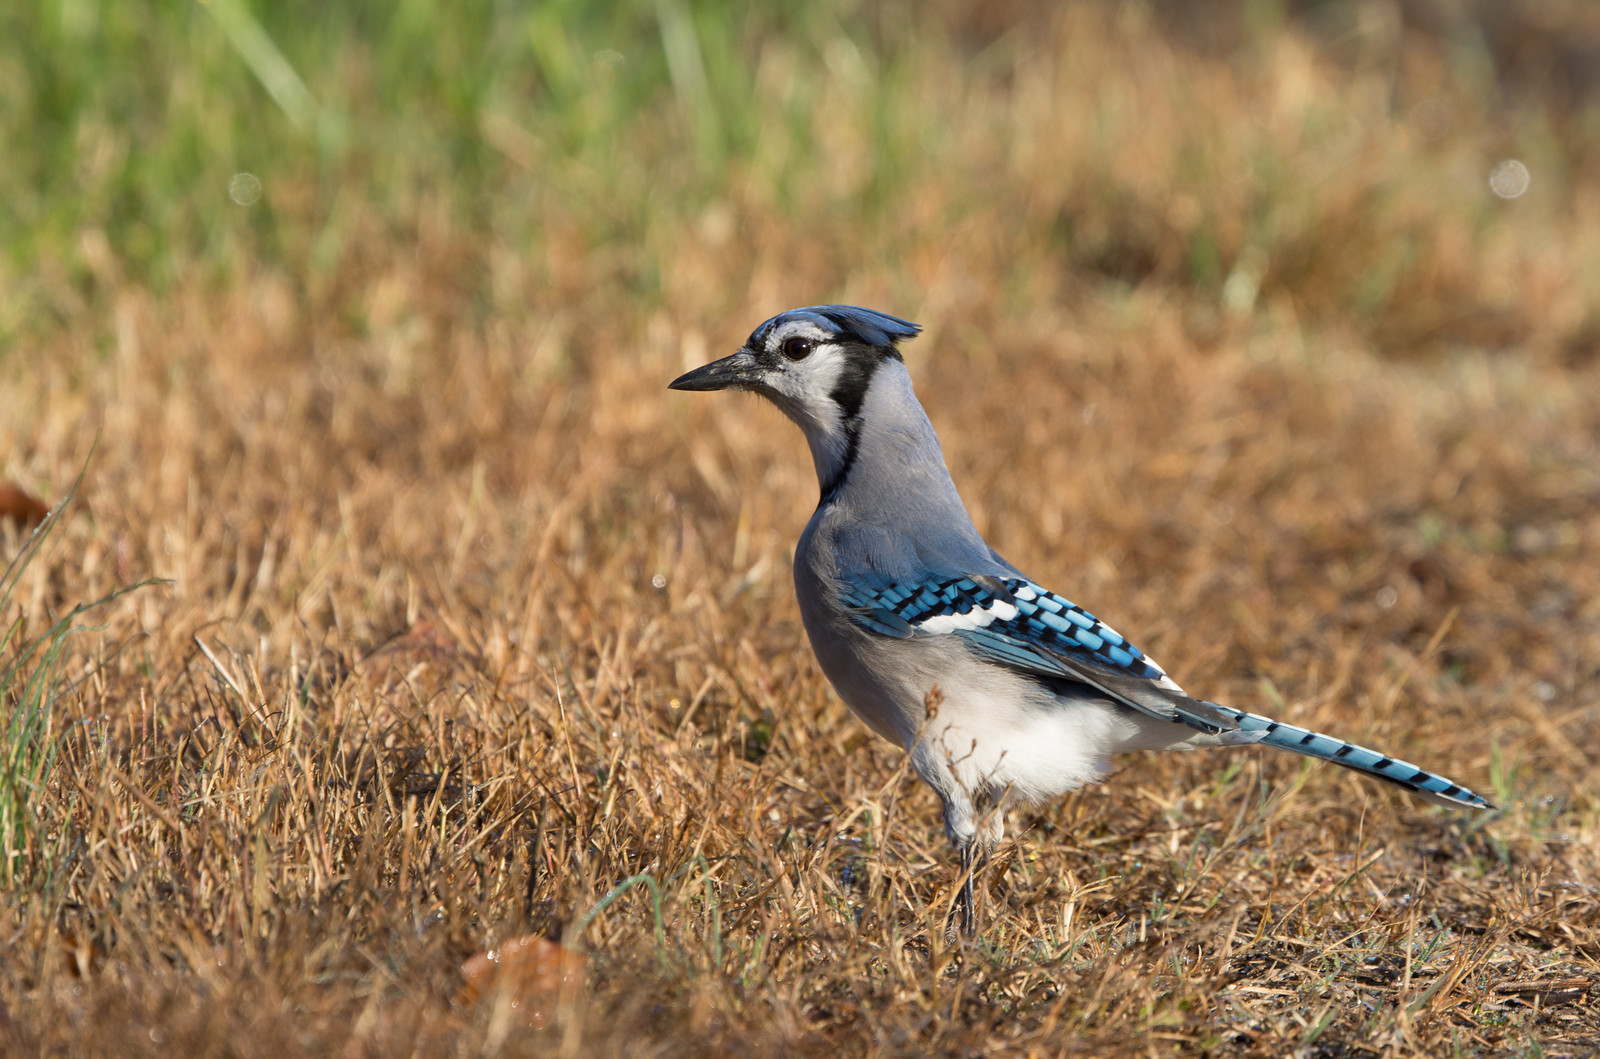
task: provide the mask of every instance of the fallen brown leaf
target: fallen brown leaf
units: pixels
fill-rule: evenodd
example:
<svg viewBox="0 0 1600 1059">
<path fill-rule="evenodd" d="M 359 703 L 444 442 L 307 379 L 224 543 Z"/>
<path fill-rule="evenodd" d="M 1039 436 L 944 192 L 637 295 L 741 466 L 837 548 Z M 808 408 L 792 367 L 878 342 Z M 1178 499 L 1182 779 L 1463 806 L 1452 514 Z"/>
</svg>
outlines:
<svg viewBox="0 0 1600 1059">
<path fill-rule="evenodd" d="M 48 514 L 49 509 L 44 503 L 12 483 L 0 481 L 0 521 L 10 521 L 20 529 L 29 529 L 41 523 Z"/>
<path fill-rule="evenodd" d="M 463 653 L 459 641 L 441 624 L 423 617 L 404 632 L 379 648 L 361 664 L 377 676 L 383 689 L 389 691 L 403 683 L 423 686 L 442 677 Z"/>
<path fill-rule="evenodd" d="M 534 1028 L 544 1027 L 564 988 L 572 992 L 581 987 L 584 964 L 583 954 L 542 937 L 526 936 L 505 941 L 498 948 L 472 955 L 461 967 L 464 983 L 459 999 L 466 1004 L 473 1004 L 499 993 L 505 994 L 526 1024 Z"/>
</svg>

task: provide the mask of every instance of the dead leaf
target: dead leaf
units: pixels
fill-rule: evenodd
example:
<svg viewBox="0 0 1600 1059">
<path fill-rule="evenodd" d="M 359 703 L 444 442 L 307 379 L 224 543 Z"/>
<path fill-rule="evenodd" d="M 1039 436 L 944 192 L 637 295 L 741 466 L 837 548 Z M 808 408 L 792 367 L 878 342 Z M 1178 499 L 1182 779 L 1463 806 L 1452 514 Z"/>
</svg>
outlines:
<svg viewBox="0 0 1600 1059">
<path fill-rule="evenodd" d="M 500 994 L 506 996 L 524 1024 L 534 1028 L 543 1028 L 565 989 L 569 997 L 583 985 L 584 954 L 542 937 L 526 936 L 505 941 L 497 948 L 476 954 L 463 963 L 461 970 L 464 982 L 459 999 L 464 1004 L 474 1004 Z"/>
<path fill-rule="evenodd" d="M 50 509 L 42 502 L 12 483 L 0 481 L 0 521 L 10 521 L 20 529 L 29 529 L 41 523 L 48 514 Z"/>
<path fill-rule="evenodd" d="M 391 691 L 403 684 L 407 684 L 424 693 L 431 687 L 447 679 L 454 668 L 465 657 L 459 641 L 441 624 L 424 617 L 415 622 L 407 631 L 384 644 L 362 661 L 361 666 L 376 679 L 385 692 Z"/>
</svg>

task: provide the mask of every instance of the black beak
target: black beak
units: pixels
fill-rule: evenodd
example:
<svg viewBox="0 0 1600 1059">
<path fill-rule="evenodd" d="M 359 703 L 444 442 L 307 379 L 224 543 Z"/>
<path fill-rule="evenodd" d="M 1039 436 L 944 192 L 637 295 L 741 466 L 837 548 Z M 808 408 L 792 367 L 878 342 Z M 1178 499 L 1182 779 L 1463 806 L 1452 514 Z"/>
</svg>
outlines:
<svg viewBox="0 0 1600 1059">
<path fill-rule="evenodd" d="M 750 389 L 755 387 L 763 374 L 754 356 L 748 350 L 742 349 L 734 354 L 692 370 L 669 383 L 669 389 L 689 391 L 711 391 L 729 389 Z"/>
</svg>

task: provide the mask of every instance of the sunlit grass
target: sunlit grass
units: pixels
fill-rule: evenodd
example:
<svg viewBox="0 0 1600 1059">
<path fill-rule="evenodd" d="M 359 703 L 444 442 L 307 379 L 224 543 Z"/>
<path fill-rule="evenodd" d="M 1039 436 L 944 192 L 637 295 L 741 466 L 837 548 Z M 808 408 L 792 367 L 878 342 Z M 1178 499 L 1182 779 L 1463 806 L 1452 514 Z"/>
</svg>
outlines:
<svg viewBox="0 0 1600 1059">
<path fill-rule="evenodd" d="M 96 600 L 80 603 L 61 616 L 30 614 L 20 606 L 16 591 L 81 486 L 83 471 L 65 498 L 25 539 L 19 539 L 14 557 L 0 575 L 0 685 L 0 708 L 6 719 L 0 745 L 0 885 L 8 889 L 24 887 L 50 891 L 69 836 L 54 826 L 41 827 L 41 812 L 61 736 L 60 703 L 69 693 L 64 654 L 73 635 L 101 631 L 76 624 L 81 617 L 105 606 L 126 593 L 152 584 L 148 581 L 109 592 Z"/>
<path fill-rule="evenodd" d="M 684 3 L 338 7 L 215 0 L 189 5 L 16 4 L 0 12 L 0 475 L 57 499 L 101 436 L 81 497 L 6 591 L 33 636 L 76 603 L 155 576 L 172 582 L 106 607 L 104 630 L 59 641 L 48 768 L 27 789 L 30 833 L 61 854 L 4 893 L 0 1049 L 26 1054 L 933 1054 L 1196 1051 L 1241 1055 L 1583 1053 L 1598 1033 L 1585 996 L 1600 973 L 1594 685 L 1600 658 L 1593 280 L 1600 268 L 1592 115 L 1566 103 L 1498 103 L 1478 46 L 1323 11 L 1307 24 L 1268 4 L 1199 42 L 1168 9 L 1075 5 L 1008 25 L 980 8 L 813 5 L 795 15 Z M 755 400 L 692 401 L 663 388 L 780 308 L 860 300 L 925 324 L 906 356 L 979 527 L 1011 561 L 1113 621 L 1197 693 L 1377 745 L 1492 793 L 1500 812 L 1471 818 L 1430 808 L 1336 770 L 1258 751 L 1128 758 L 1104 785 L 1015 817 L 988 887 L 982 943 L 953 951 L 941 939 L 954 876 L 933 797 L 832 697 L 809 655 L 792 598 L 788 559 L 817 493 L 798 434 Z M 556 937 L 588 954 L 583 979 L 539 1032 L 461 991 L 465 958 L 524 933 Z M 1496 198 L 1488 174 L 1510 156 L 1533 174 L 1520 199 Z M 258 201 L 228 197 L 239 172 L 260 179 Z"/>
</svg>

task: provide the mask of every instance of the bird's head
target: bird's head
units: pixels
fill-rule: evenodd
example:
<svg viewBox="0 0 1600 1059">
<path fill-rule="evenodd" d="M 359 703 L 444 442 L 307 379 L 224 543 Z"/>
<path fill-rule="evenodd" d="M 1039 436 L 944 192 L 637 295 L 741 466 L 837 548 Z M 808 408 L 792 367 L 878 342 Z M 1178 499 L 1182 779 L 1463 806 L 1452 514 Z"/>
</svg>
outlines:
<svg viewBox="0 0 1600 1059">
<path fill-rule="evenodd" d="M 672 389 L 695 391 L 734 389 L 758 392 L 773 401 L 816 441 L 832 438 L 845 439 L 851 432 L 874 374 L 885 361 L 902 359 L 895 343 L 913 337 L 921 330 L 915 323 L 856 306 L 824 305 L 790 310 L 769 319 L 756 328 L 737 352 L 684 374 L 669 384 Z"/>
<path fill-rule="evenodd" d="M 669 384 L 672 389 L 695 391 L 733 389 L 754 391 L 768 398 L 800 426 L 807 437 L 825 501 L 842 486 L 855 463 L 863 427 L 863 408 L 874 377 L 885 364 L 902 362 L 896 342 L 915 336 L 921 329 L 914 323 L 868 309 L 851 306 L 824 305 L 790 310 L 773 317 L 755 329 L 738 352 L 686 373 Z M 915 415 L 922 416 L 914 398 L 908 402 Z"/>
</svg>

